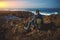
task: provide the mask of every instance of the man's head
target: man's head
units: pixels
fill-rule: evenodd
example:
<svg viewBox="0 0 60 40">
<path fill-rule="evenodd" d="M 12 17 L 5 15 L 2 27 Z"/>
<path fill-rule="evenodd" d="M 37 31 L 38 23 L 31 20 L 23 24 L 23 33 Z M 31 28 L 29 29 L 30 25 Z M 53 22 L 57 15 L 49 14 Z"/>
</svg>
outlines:
<svg viewBox="0 0 60 40">
<path fill-rule="evenodd" d="M 36 11 L 37 15 L 39 12 L 38 8 Z"/>
</svg>

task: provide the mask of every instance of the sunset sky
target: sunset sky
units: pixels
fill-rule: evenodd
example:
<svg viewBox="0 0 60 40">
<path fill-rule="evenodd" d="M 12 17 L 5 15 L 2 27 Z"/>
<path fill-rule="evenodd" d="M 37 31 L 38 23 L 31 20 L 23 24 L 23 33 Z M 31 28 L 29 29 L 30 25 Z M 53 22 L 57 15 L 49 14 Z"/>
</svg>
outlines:
<svg viewBox="0 0 60 40">
<path fill-rule="evenodd" d="M 60 8 L 60 0 L 0 0 L 0 8 Z"/>
</svg>

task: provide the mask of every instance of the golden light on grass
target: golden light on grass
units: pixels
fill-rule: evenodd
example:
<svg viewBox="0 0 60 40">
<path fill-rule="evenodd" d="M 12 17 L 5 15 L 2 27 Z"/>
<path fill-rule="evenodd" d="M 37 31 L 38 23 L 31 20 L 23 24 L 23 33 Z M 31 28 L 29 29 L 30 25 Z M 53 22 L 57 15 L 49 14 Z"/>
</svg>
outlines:
<svg viewBox="0 0 60 40">
<path fill-rule="evenodd" d="M 0 2 L 0 8 L 6 8 L 7 7 L 7 3 L 3 2 Z"/>
</svg>

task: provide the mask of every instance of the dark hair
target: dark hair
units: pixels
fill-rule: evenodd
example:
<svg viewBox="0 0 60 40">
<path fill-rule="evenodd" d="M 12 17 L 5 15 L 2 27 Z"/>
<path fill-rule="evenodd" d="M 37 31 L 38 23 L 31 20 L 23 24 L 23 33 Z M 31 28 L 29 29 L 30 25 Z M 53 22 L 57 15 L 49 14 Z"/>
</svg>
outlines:
<svg viewBox="0 0 60 40">
<path fill-rule="evenodd" d="M 39 13 L 39 10 L 37 8 L 36 13 Z"/>
</svg>

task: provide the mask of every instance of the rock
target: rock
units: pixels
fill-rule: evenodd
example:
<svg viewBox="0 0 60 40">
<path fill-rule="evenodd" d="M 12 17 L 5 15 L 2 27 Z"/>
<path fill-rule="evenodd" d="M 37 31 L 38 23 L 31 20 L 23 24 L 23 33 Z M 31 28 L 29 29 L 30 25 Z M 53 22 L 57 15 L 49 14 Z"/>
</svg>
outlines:
<svg viewBox="0 0 60 40">
<path fill-rule="evenodd" d="M 0 12 L 0 40 L 58 40 L 59 39 L 60 40 L 60 28 L 56 28 L 58 29 L 57 30 L 51 33 L 49 32 L 51 35 L 48 34 L 47 31 L 42 31 L 39 33 L 33 33 L 32 35 L 28 36 L 25 35 L 25 31 L 26 32 L 23 28 L 27 23 L 28 19 L 30 16 L 30 20 L 31 20 L 32 16 L 31 18 L 30 15 L 31 16 L 35 15 L 29 12 L 27 12 L 15 11 L 17 12 L 13 11 L 15 12 L 8 11 L 6 12 Z M 47 24 L 51 22 L 52 22 L 57 26 L 55 27 L 59 26 L 60 27 L 60 14 L 56 15 L 52 15 L 48 16 L 43 15 L 43 19 L 44 23 L 48 23 Z M 22 19 L 20 20 L 22 21 L 16 21 L 15 19 L 13 20 L 8 19 L 11 21 L 7 22 L 9 21 L 4 18 L 1 16 L 6 16 L 10 15 L 11 17 L 11 15 L 15 16 Z M 28 16 L 28 17 L 26 17 L 24 16 Z M 21 15 L 22 15 L 22 16 L 21 17 Z M 24 20 L 25 20 L 25 21 L 24 22 Z M 24 24 L 23 25 L 23 23 L 24 23 Z M 24 36 L 23 37 L 23 35 L 24 35 Z"/>
</svg>

